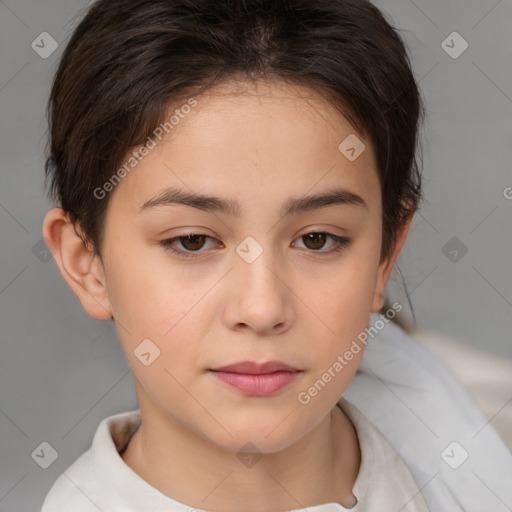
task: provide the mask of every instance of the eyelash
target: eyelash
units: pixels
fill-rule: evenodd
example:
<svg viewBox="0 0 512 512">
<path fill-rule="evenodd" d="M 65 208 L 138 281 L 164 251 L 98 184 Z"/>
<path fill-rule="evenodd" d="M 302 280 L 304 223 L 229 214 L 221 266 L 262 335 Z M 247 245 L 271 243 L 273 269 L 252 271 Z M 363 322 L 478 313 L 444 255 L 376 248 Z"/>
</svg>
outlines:
<svg viewBox="0 0 512 512">
<path fill-rule="evenodd" d="M 203 236 L 209 239 L 213 239 L 213 238 L 203 233 L 191 233 L 164 240 L 159 243 L 166 250 L 187 258 L 195 258 L 200 256 L 197 253 L 205 252 L 200 250 L 196 251 L 186 251 L 178 250 L 172 247 L 173 243 L 182 239 L 195 236 Z M 315 250 L 310 251 L 314 253 L 329 254 L 340 252 L 349 247 L 351 243 L 351 239 L 344 237 L 321 231 L 311 231 L 313 232 L 306 233 L 298 238 L 301 238 L 310 234 L 323 234 L 332 239 L 335 243 L 335 247 L 327 251 Z"/>
</svg>

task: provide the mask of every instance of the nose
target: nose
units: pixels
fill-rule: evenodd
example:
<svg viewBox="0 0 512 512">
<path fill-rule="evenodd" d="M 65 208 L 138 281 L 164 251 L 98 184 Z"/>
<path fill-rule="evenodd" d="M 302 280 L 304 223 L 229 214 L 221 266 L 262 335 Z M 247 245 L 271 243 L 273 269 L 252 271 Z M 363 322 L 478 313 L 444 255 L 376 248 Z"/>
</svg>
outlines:
<svg viewBox="0 0 512 512">
<path fill-rule="evenodd" d="M 234 260 L 234 267 L 230 275 L 229 281 L 230 291 L 224 314 L 226 323 L 231 329 L 240 331 L 251 330 L 258 335 L 276 335 L 287 331 L 291 326 L 295 318 L 293 303 L 293 293 L 282 266 L 278 264 L 277 259 L 270 250 L 264 250 L 256 260 L 248 262 L 237 255 Z"/>
</svg>

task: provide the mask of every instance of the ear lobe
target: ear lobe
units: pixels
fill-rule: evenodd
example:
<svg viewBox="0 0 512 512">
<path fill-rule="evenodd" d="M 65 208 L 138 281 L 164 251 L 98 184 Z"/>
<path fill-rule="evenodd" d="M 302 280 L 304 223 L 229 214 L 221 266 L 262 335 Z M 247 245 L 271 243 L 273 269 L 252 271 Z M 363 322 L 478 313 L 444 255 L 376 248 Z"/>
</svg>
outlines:
<svg viewBox="0 0 512 512">
<path fill-rule="evenodd" d="M 51 209 L 46 215 L 43 224 L 43 237 L 55 260 L 63 277 L 75 293 L 86 311 L 96 319 L 107 319 L 113 316 L 110 302 L 108 296 L 104 271 L 100 258 L 94 254 L 92 248 L 88 248 L 75 230 L 75 226 L 69 221 L 61 207 Z"/>
<path fill-rule="evenodd" d="M 381 310 L 384 304 L 384 293 L 390 275 L 394 267 L 399 254 L 406 240 L 412 221 L 414 215 L 414 211 L 411 211 L 411 213 L 397 232 L 395 244 L 389 256 L 383 260 L 379 265 L 375 290 L 371 306 L 371 312 L 377 312 Z"/>
</svg>

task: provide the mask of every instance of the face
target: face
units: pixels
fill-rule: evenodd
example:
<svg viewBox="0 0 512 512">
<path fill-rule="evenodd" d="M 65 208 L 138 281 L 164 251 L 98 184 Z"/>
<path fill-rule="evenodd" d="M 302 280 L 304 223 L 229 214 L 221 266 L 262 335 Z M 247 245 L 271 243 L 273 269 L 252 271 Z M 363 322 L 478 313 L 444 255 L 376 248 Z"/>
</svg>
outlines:
<svg viewBox="0 0 512 512">
<path fill-rule="evenodd" d="M 370 312 L 379 310 L 387 273 L 380 261 L 382 203 L 376 163 L 370 141 L 362 138 L 348 122 L 312 91 L 287 84 L 261 84 L 243 89 L 228 83 L 194 99 L 198 102 L 161 140 L 112 191 L 106 219 L 101 276 L 124 350 L 135 375 L 141 410 L 152 411 L 174 428 L 183 428 L 226 449 L 237 450 L 249 441 L 262 452 L 280 451 L 307 435 L 329 414 L 356 372 L 364 350 L 340 360 L 368 324 Z M 215 371 L 222 367 L 248 361 L 258 364 L 278 361 L 297 371 L 268 372 L 277 368 L 258 368 L 264 375 L 242 375 L 255 369 L 239 368 L 239 373 Z M 356 159 L 349 159 L 338 147 L 347 137 L 356 135 L 366 148 Z M 206 201 L 190 200 L 192 195 L 218 198 Z"/>
</svg>

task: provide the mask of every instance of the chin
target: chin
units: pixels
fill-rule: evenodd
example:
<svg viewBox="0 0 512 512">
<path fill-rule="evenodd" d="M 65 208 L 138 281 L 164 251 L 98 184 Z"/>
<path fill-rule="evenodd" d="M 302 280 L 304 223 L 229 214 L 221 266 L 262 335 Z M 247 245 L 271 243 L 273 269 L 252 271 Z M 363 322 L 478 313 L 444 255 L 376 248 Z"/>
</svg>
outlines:
<svg viewBox="0 0 512 512">
<path fill-rule="evenodd" d="M 223 429 L 221 436 L 209 437 L 209 439 L 222 448 L 238 454 L 242 448 L 248 446 L 243 451 L 249 451 L 253 450 L 259 453 L 275 453 L 284 450 L 297 441 L 305 434 L 303 423 L 300 432 L 297 428 L 298 423 L 295 421 L 288 421 L 292 418 L 285 419 L 287 415 L 279 415 L 278 419 L 273 414 L 267 421 L 262 421 L 261 417 L 256 421 L 238 421 L 235 423 L 224 422 L 223 425 L 231 435 L 230 437 Z"/>
<path fill-rule="evenodd" d="M 257 456 L 263 454 L 271 454 L 280 452 L 293 445 L 296 440 L 289 437 L 270 440 L 270 436 L 260 435 L 245 435 L 235 436 L 228 441 L 230 442 L 223 442 L 217 445 L 224 450 L 233 452 L 237 456 L 240 458 L 246 453 L 250 453 Z"/>
</svg>

